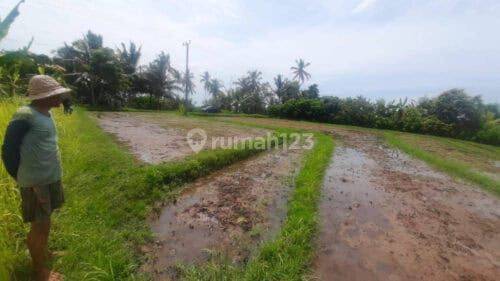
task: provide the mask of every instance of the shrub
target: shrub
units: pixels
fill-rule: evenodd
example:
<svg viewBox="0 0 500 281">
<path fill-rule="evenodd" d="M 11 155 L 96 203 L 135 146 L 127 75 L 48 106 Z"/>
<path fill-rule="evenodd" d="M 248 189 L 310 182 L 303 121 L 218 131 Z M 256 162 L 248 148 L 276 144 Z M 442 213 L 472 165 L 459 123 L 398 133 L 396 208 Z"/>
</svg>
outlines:
<svg viewBox="0 0 500 281">
<path fill-rule="evenodd" d="M 414 107 L 409 107 L 403 114 L 403 116 L 401 120 L 401 128 L 403 131 L 414 132 L 420 132 L 422 127 L 422 120 L 423 120 L 421 112 L 416 108 Z"/>
<path fill-rule="evenodd" d="M 338 113 L 333 116 L 333 122 L 338 123 L 368 127 L 373 127 L 375 123 L 375 115 L 374 106 L 365 97 L 359 96 L 355 98 L 347 98 L 341 101 L 340 105 L 340 109 Z"/>
<path fill-rule="evenodd" d="M 139 96 L 133 98 L 129 100 L 129 106 L 133 108 L 140 109 L 157 109 L 158 105 L 157 100 L 151 99 L 149 97 L 143 96 Z M 178 103 L 176 100 L 172 99 L 162 99 L 160 102 L 160 108 L 163 110 L 174 110 L 178 108 Z"/>
<path fill-rule="evenodd" d="M 488 144 L 496 145 L 500 145 L 500 119 L 496 119 L 498 120 L 494 120 L 487 122 L 485 126 L 481 130 L 477 132 L 475 139 L 476 141 Z"/>
<path fill-rule="evenodd" d="M 283 106 L 281 105 L 276 104 L 268 107 L 268 114 L 273 117 L 285 117 L 282 114 L 281 110 Z"/>
<path fill-rule="evenodd" d="M 437 118 L 443 122 L 454 126 L 454 135 L 461 137 L 467 137 L 472 135 L 480 129 L 483 122 L 483 105 L 480 97 L 473 97 L 469 96 L 461 89 L 453 89 L 443 93 L 437 97 L 435 107 Z"/>
<path fill-rule="evenodd" d="M 443 136 L 449 136 L 451 135 L 453 130 L 453 126 L 445 123 L 440 120 L 435 116 L 431 116 L 429 117 L 423 118 L 421 128 L 421 132 L 425 134 L 429 134 Z"/>
<path fill-rule="evenodd" d="M 274 116 L 279 116 L 294 119 L 306 120 L 319 121 L 326 121 L 327 116 L 324 104 L 322 101 L 315 99 L 295 99 L 287 102 L 281 105 L 277 105 L 269 107 L 269 113 Z"/>
<path fill-rule="evenodd" d="M 292 99 L 278 105 L 271 105 L 268 109 L 268 114 L 274 117 L 278 117 L 294 119 L 327 122 L 342 124 L 412 132 L 459 138 L 492 144 L 498 144 L 500 126 L 495 119 L 500 111 L 498 104 L 484 105 L 480 97 L 471 97 L 462 90 L 453 89 L 443 93 L 435 98 L 422 98 L 416 104 L 405 99 L 388 103 L 383 100 L 373 102 L 361 96 L 355 98 L 323 97 L 319 99 Z"/>
<path fill-rule="evenodd" d="M 393 129 L 397 126 L 396 125 L 393 119 L 388 117 L 378 116 L 378 115 L 374 117 L 374 127 L 380 129 Z"/>
</svg>

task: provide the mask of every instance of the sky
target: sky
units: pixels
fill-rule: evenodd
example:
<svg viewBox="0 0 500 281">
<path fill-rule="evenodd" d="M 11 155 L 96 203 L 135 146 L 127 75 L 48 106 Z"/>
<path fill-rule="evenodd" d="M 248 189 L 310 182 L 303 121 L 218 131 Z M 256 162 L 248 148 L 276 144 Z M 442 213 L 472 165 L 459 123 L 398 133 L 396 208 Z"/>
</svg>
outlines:
<svg viewBox="0 0 500 281">
<path fill-rule="evenodd" d="M 16 49 L 26 45 L 33 35 L 32 52 L 49 54 L 65 42 L 69 43 L 80 37 L 89 29 L 104 36 L 104 45 L 114 48 L 125 42 L 133 41 L 142 46 L 141 64 L 147 64 L 161 51 L 169 52 L 174 68 L 185 69 L 185 50 L 182 43 L 191 40 L 190 67 L 198 81 L 202 72 L 207 71 L 220 80 L 228 87 L 248 71 L 256 69 L 262 71 L 264 79 L 271 82 L 278 73 L 293 78 L 290 68 L 299 57 L 312 64 L 307 69 L 313 77 L 303 86 L 318 83 L 321 95 L 333 95 L 342 97 L 362 95 L 374 100 L 382 98 L 388 101 L 406 97 L 414 100 L 424 96 L 432 97 L 450 88 L 464 88 L 470 95 L 481 95 L 486 102 L 500 102 L 500 1 L 494 0 L 316 0 L 261 1 L 227 0 L 141 0 L 27 0 L 20 8 L 21 13 L 0 45 L 0 49 Z M 0 0 L 0 17 L 4 17 L 18 0 Z M 199 104 L 208 97 L 199 82 L 193 100 Z"/>
</svg>

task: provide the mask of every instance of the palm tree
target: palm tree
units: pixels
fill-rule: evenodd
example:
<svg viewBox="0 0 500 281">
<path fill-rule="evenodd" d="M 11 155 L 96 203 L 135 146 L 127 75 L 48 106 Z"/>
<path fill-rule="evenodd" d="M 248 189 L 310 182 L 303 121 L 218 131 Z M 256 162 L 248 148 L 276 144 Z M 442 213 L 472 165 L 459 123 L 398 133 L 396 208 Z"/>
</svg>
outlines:
<svg viewBox="0 0 500 281">
<path fill-rule="evenodd" d="M 260 86 L 260 82 L 262 78 L 262 72 L 257 70 L 253 70 L 248 72 L 248 77 L 250 85 L 251 88 L 255 89 L 259 87 Z"/>
<path fill-rule="evenodd" d="M 145 73 L 145 76 L 148 82 L 149 86 L 148 88 L 151 90 L 150 96 L 151 100 L 153 96 L 156 97 L 157 103 L 158 108 L 161 109 L 161 99 L 166 97 L 169 98 L 174 98 L 175 94 L 175 91 L 183 91 L 179 85 L 182 80 L 181 74 L 171 66 L 170 61 L 170 56 L 162 51 L 155 60 L 149 64 L 148 68 Z"/>
<path fill-rule="evenodd" d="M 277 95 L 279 95 L 278 93 L 282 92 L 285 87 L 287 81 L 286 78 L 283 78 L 283 75 L 279 74 L 274 79 L 274 83 L 276 87 L 276 91 Z"/>
<path fill-rule="evenodd" d="M 204 88 L 207 93 L 210 93 L 211 85 L 212 80 L 210 75 L 208 71 L 205 71 L 201 77 L 201 78 L 200 82 L 204 84 Z"/>
<path fill-rule="evenodd" d="M 128 85 L 120 63 L 114 52 L 114 50 L 110 48 L 99 48 L 91 52 L 91 56 L 88 73 L 95 81 L 94 88 L 96 96 L 95 97 L 98 104 L 107 106 L 113 108 L 119 108 L 123 101 L 122 93 L 128 89 Z"/>
<path fill-rule="evenodd" d="M 70 69 L 73 71 L 67 75 L 72 77 L 74 83 L 88 89 L 90 101 L 91 105 L 96 105 L 98 98 L 96 95 L 96 90 L 99 86 L 103 86 L 105 81 L 96 75 L 97 70 L 93 67 L 100 66 L 107 66 L 106 62 L 103 64 L 97 63 L 100 61 L 95 59 L 94 58 L 95 53 L 103 48 L 103 37 L 89 30 L 82 38 L 75 41 L 70 45 L 65 43 L 65 46 L 60 48 L 56 51 L 56 58 L 65 69 Z"/>
<path fill-rule="evenodd" d="M 234 107 L 239 111 L 247 113 L 259 113 L 263 111 L 265 106 L 265 95 L 267 94 L 269 86 L 268 83 L 262 83 L 262 72 L 256 70 L 248 71 L 246 76 L 239 78 L 235 83 L 237 87 L 233 95 L 233 99 L 235 102 Z"/>
<path fill-rule="evenodd" d="M 142 53 L 141 52 L 142 46 L 137 47 L 134 42 L 129 42 L 128 49 L 125 43 L 121 43 L 121 48 L 116 48 L 116 54 L 123 69 L 124 73 L 128 80 L 130 86 L 128 94 L 128 99 L 130 100 L 136 94 L 141 91 L 142 83 L 141 78 L 139 73 L 137 73 L 139 61 Z"/>
<path fill-rule="evenodd" d="M 129 44 L 128 51 L 125 43 L 121 43 L 121 49 L 117 47 L 117 54 L 123 66 L 124 70 L 124 71 L 127 75 L 131 75 L 135 73 L 141 56 L 141 52 L 142 46 L 137 47 L 135 43 L 134 42 L 130 42 Z"/>
<path fill-rule="evenodd" d="M 213 99 L 217 98 L 222 92 L 223 85 L 222 84 L 220 81 L 220 80 L 214 78 L 209 81 L 209 85 L 210 87 L 209 92 L 212 96 Z"/>
<path fill-rule="evenodd" d="M 312 76 L 307 72 L 304 69 L 310 65 L 310 63 L 306 63 L 303 59 L 298 59 L 300 60 L 296 60 L 296 62 L 297 66 L 291 67 L 291 69 L 294 74 L 294 78 L 302 84 Z"/>
<path fill-rule="evenodd" d="M 83 39 L 81 39 L 77 40 L 72 43 L 72 47 L 87 57 L 91 57 L 90 56 L 91 51 L 103 48 L 103 39 L 102 35 L 96 34 L 89 30 L 87 33 L 83 35 Z"/>
</svg>

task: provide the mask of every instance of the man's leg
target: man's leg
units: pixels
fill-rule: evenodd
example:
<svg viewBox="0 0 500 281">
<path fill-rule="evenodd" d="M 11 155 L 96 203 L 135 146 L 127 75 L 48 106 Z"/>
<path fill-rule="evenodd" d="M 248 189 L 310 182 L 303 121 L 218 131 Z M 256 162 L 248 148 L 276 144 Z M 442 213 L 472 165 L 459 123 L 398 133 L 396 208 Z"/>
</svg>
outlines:
<svg viewBox="0 0 500 281">
<path fill-rule="evenodd" d="M 47 248 L 50 229 L 50 218 L 40 221 L 35 221 L 31 223 L 31 229 L 28 234 L 27 241 L 27 245 L 32 259 L 33 265 L 35 272 L 37 281 L 44 281 L 48 280 L 50 274 L 50 270 L 46 267 L 48 250 Z"/>
</svg>

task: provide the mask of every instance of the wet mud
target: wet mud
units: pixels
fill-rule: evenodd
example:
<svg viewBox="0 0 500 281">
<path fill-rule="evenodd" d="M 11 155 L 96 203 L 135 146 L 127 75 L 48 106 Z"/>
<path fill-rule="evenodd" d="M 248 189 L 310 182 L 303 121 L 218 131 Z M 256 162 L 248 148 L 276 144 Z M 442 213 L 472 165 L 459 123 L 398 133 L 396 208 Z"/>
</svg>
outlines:
<svg viewBox="0 0 500 281">
<path fill-rule="evenodd" d="M 151 220 L 152 230 L 155 236 L 155 243 L 144 247 L 143 250 L 148 258 L 142 270 L 151 274 L 154 280 L 178 280 L 178 264 L 200 264 L 209 260 L 211 252 L 216 252 L 229 258 L 231 262 L 238 264 L 246 262 L 257 245 L 262 241 L 269 239 L 278 231 L 286 213 L 286 205 L 288 194 L 292 189 L 293 177 L 300 167 L 302 151 L 294 150 L 274 150 L 238 163 L 207 177 L 202 178 L 185 187 L 175 202 L 164 207 L 158 215 Z"/>
<path fill-rule="evenodd" d="M 96 113 L 98 123 L 105 132 L 110 133 L 116 137 L 118 141 L 128 147 L 130 152 L 139 160 L 146 163 L 155 164 L 183 157 L 193 153 L 186 140 L 186 134 L 182 130 L 175 128 L 164 128 L 156 124 L 142 120 L 133 116 L 133 114 L 127 113 Z"/>
<path fill-rule="evenodd" d="M 95 114 L 98 123 L 104 131 L 111 134 L 116 137 L 117 141 L 127 147 L 129 150 L 139 161 L 151 164 L 156 164 L 183 158 L 194 153 L 189 144 L 187 138 L 188 131 L 195 128 L 202 128 L 207 134 L 207 139 L 211 140 L 217 137 L 225 137 L 224 142 L 213 142 L 217 145 L 212 147 L 211 142 L 207 141 L 203 149 L 218 148 L 228 144 L 230 140 L 249 138 L 266 135 L 267 130 L 252 129 L 224 124 L 219 122 L 210 122 L 164 114 L 152 113 L 105 112 L 100 112 Z"/>
<path fill-rule="evenodd" d="M 311 279 L 319 280 L 497 280 L 500 275 L 500 199 L 476 187 L 463 183 L 431 169 L 424 163 L 383 145 L 380 140 L 370 134 L 338 129 L 335 136 L 340 140 L 324 181 L 322 200 L 320 204 L 320 230 L 317 242 L 317 256 L 314 261 Z"/>
</svg>

